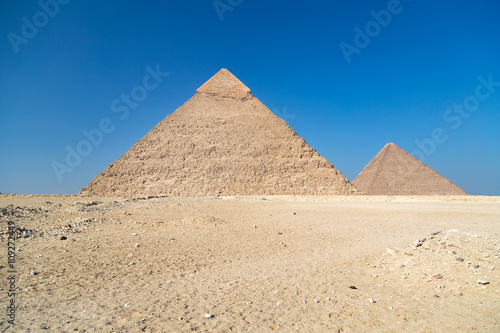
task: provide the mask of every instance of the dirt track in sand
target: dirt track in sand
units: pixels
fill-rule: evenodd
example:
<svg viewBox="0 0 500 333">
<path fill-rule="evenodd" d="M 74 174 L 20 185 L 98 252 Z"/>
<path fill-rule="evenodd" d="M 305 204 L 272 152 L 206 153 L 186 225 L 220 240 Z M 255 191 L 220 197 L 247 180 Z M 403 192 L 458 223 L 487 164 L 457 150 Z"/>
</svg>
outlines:
<svg viewBox="0 0 500 333">
<path fill-rule="evenodd" d="M 20 196 L 0 195 L 2 266 L 7 265 L 6 221 L 15 221 L 20 238 L 16 240 L 17 296 L 16 329 L 11 329 L 2 310 L 0 331 L 25 331 L 136 332 L 234 331 L 239 332 L 295 331 L 308 332 L 400 332 L 498 331 L 500 327 L 500 286 L 499 267 L 500 197 L 425 197 L 337 196 L 328 197 L 258 196 L 210 198 L 125 198 L 62 196 Z M 10 298 L 2 281 L 0 302 L 4 309 Z M 0 269 L 0 280 L 6 281 L 8 266 Z M 423 246 L 413 247 L 414 240 L 424 238 Z M 489 284 L 478 284 L 483 277 Z"/>
</svg>

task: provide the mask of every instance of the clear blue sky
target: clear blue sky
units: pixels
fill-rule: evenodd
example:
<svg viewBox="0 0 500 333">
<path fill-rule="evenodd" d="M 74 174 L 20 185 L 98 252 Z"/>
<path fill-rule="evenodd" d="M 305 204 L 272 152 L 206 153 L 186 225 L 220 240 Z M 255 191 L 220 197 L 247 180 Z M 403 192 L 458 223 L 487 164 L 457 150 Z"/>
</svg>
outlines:
<svg viewBox="0 0 500 333">
<path fill-rule="evenodd" d="M 191 97 L 196 89 L 221 68 L 227 68 L 248 86 L 256 97 L 282 117 L 313 147 L 336 166 L 351 181 L 387 142 L 394 142 L 409 152 L 424 158 L 424 162 L 471 194 L 500 195 L 500 82 L 500 49 L 500 4 L 499 0 L 479 1 L 432 1 L 428 0 L 374 1 L 269 1 L 231 0 L 212 1 L 131 1 L 59 0 L 57 9 L 54 0 L 43 0 L 45 11 L 37 1 L 2 0 L 0 7 L 0 193 L 76 193 L 126 151 L 155 125 Z M 53 161 L 64 164 L 68 146 L 74 150 L 85 138 L 82 130 L 93 131 L 107 117 L 113 127 L 82 161 L 73 161 L 72 172 L 64 172 L 60 181 L 53 169 Z M 156 70 L 157 64 L 160 71 L 170 73 L 158 83 L 149 78 L 147 91 L 142 87 L 147 69 Z M 133 88 L 138 101 L 133 109 L 119 100 L 122 94 L 130 94 Z M 129 109 L 130 114 L 115 113 L 118 107 Z M 377 24 L 371 12 L 379 14 Z"/>
</svg>

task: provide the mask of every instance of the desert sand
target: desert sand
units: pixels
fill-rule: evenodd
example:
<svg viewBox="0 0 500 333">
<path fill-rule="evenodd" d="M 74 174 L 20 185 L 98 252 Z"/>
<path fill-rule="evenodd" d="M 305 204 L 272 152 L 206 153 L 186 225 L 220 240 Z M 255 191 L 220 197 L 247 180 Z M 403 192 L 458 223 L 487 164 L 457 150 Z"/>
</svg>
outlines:
<svg viewBox="0 0 500 333">
<path fill-rule="evenodd" d="M 0 195 L 1 238 L 0 301 L 2 308 L 0 331 L 15 332 L 301 332 L 500 332 L 500 239 L 500 197 L 454 196 L 252 196 L 230 197 L 129 197 Z M 8 323 L 5 310 L 11 299 L 8 295 L 7 233 L 9 220 L 16 225 L 16 312 L 15 327 Z"/>
</svg>

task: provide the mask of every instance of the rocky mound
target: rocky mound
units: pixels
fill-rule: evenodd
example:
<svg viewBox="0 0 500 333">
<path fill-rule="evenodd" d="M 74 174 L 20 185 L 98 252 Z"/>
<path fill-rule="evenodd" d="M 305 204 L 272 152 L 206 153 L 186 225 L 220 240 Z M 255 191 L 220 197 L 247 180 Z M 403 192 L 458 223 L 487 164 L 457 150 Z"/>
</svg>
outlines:
<svg viewBox="0 0 500 333">
<path fill-rule="evenodd" d="M 491 293 L 498 293 L 498 286 L 500 275 L 496 268 L 500 262 L 499 256 L 498 235 L 494 233 L 469 233 L 454 229 L 446 231 L 439 231 L 417 240 L 405 249 L 388 248 L 377 268 L 379 278 L 384 278 L 385 283 L 395 283 L 399 281 L 406 281 L 406 284 L 413 284 L 422 289 L 424 294 L 438 298 L 443 295 L 449 295 L 462 296 L 466 293 L 474 293 L 482 291 L 492 287 Z"/>
</svg>

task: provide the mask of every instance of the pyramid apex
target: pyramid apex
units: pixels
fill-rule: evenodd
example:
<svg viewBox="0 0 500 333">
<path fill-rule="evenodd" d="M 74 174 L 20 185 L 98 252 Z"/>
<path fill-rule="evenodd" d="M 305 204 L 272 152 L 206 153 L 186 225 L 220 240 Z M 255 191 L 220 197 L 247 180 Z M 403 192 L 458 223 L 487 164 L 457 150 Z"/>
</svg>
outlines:
<svg viewBox="0 0 500 333">
<path fill-rule="evenodd" d="M 242 100 L 247 98 L 251 95 L 249 87 L 247 87 L 227 69 L 222 68 L 211 78 L 200 87 L 197 89 L 197 93 L 206 93 L 222 97 L 238 99 Z"/>
<path fill-rule="evenodd" d="M 396 144 L 392 142 L 389 142 L 384 146 L 380 152 L 391 150 L 395 150 L 404 151 L 403 149 Z"/>
</svg>

